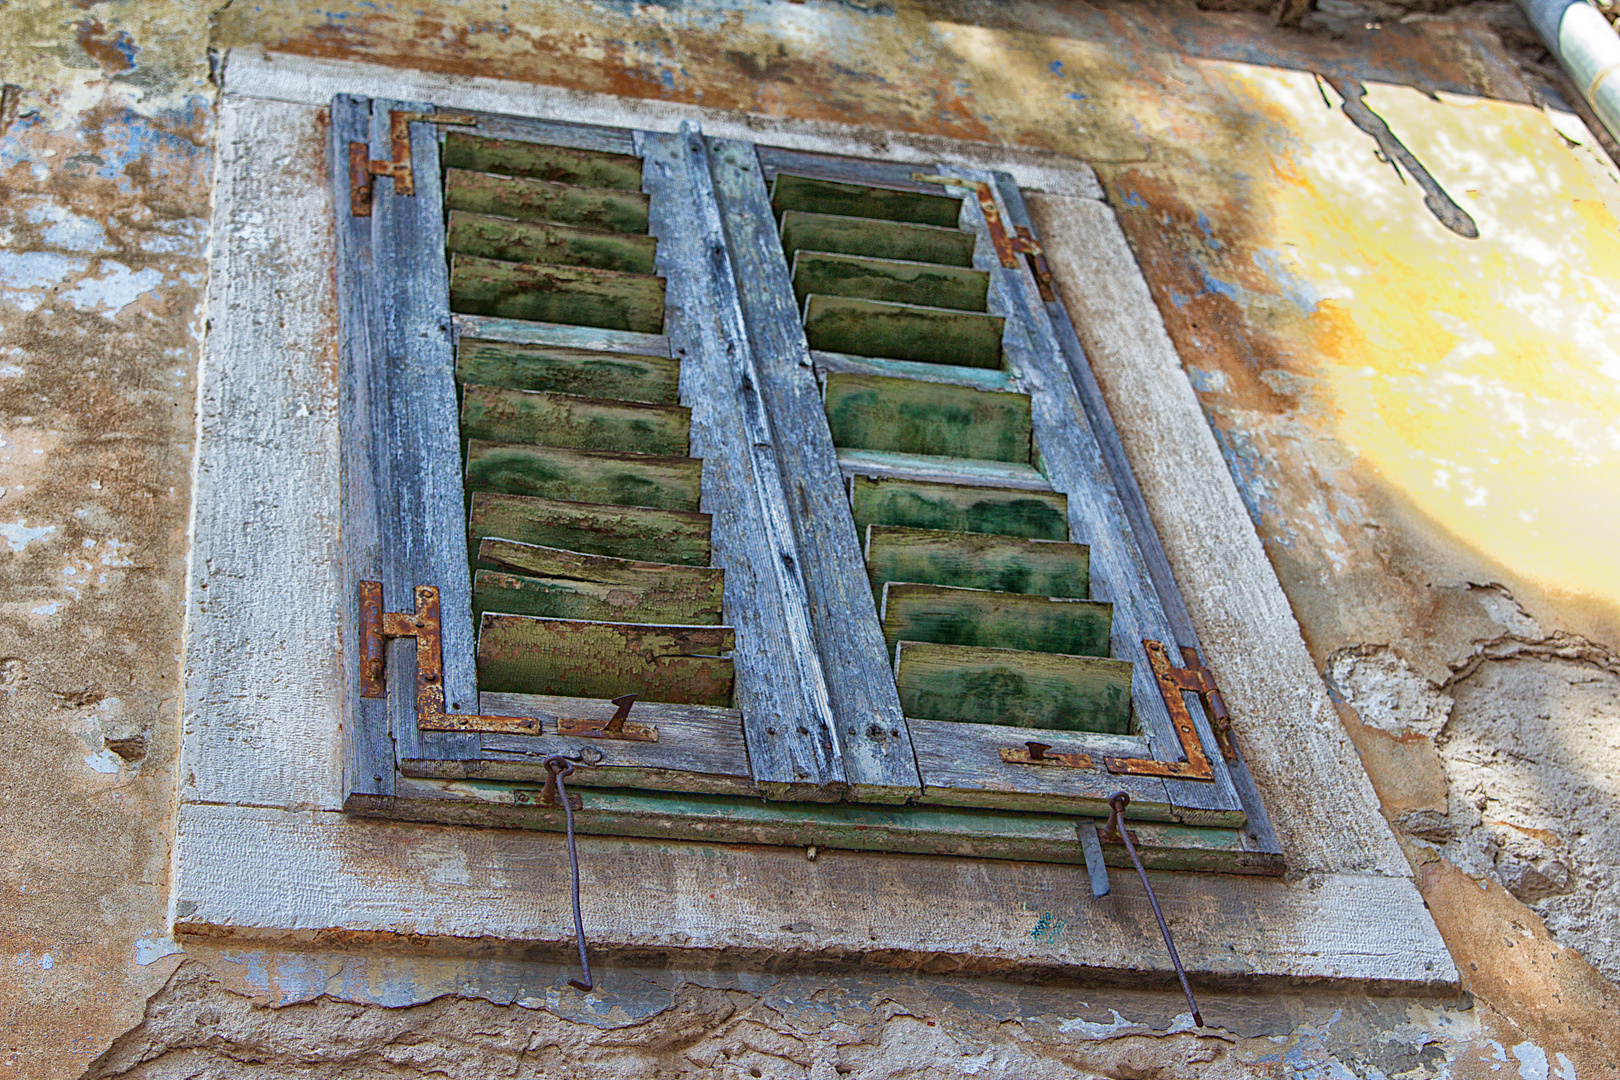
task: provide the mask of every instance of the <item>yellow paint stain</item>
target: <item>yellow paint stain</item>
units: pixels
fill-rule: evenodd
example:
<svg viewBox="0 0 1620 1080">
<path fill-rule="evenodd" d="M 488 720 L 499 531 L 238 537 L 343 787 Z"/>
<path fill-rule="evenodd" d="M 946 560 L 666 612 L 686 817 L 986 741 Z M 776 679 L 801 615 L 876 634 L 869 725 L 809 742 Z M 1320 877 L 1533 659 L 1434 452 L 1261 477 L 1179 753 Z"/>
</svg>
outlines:
<svg viewBox="0 0 1620 1080">
<path fill-rule="evenodd" d="M 1271 272 L 1272 289 L 1301 303 L 1296 315 L 1266 308 L 1267 331 L 1310 343 L 1296 373 L 1319 379 L 1326 388 L 1333 436 L 1355 452 L 1359 466 L 1406 496 L 1453 536 L 1511 571 L 1546 588 L 1620 604 L 1620 293 L 1620 231 L 1587 172 L 1539 111 L 1509 103 L 1452 96 L 1436 101 L 1405 87 L 1369 86 L 1367 101 L 1480 228 L 1480 239 L 1469 240 L 1447 230 L 1425 206 L 1418 183 L 1375 157 L 1373 141 L 1327 104 L 1309 75 L 1213 63 L 1230 88 L 1292 134 L 1292 147 L 1274 157 L 1251 201 L 1265 209 L 1254 218 L 1267 226 L 1252 244 L 1291 253 L 1284 273 Z"/>
</svg>

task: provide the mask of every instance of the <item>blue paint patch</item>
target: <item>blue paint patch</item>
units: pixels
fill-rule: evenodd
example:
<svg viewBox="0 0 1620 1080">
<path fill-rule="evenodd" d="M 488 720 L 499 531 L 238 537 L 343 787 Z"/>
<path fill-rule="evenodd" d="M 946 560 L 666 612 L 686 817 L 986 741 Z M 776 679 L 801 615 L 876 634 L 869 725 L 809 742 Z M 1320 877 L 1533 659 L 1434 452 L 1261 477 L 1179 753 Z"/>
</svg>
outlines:
<svg viewBox="0 0 1620 1080">
<path fill-rule="evenodd" d="M 1146 210 L 1148 207 L 1146 201 L 1138 194 L 1133 190 L 1125 193 L 1123 200 L 1125 206 L 1135 209 Z"/>
<path fill-rule="evenodd" d="M 1064 73 L 1064 66 L 1062 61 L 1058 60 L 1054 60 L 1050 62 L 1049 69 L 1053 75 L 1062 76 Z"/>
<path fill-rule="evenodd" d="M 1075 91 L 1066 92 L 1064 97 L 1069 100 L 1078 102 L 1088 100 L 1088 95 Z"/>
<path fill-rule="evenodd" d="M 1290 266 L 1287 257 L 1280 252 L 1270 249 L 1261 248 L 1252 253 L 1252 261 L 1277 287 L 1280 293 L 1307 314 L 1313 314 L 1325 297 L 1316 287 L 1314 283 L 1300 275 Z"/>
<path fill-rule="evenodd" d="M 212 112 L 205 99 L 193 95 L 183 106 L 148 117 L 126 108 L 109 117 L 93 121 L 86 126 L 86 135 L 98 138 L 101 153 L 77 155 L 69 163 L 93 166 L 94 175 L 117 182 L 121 194 L 134 192 L 127 170 L 138 163 L 149 179 L 189 181 L 189 174 L 198 175 L 207 165 L 211 151 L 205 140 L 212 125 Z M 202 141 L 194 141 L 177 132 L 186 129 L 197 130 Z"/>
<path fill-rule="evenodd" d="M 1287 519 L 1274 495 L 1278 485 L 1265 473 L 1267 462 L 1247 432 L 1225 429 L 1212 421 L 1210 426 L 1252 521 L 1262 538 L 1269 538 L 1284 548 L 1293 547 L 1298 535 L 1287 525 Z"/>
<path fill-rule="evenodd" d="M 1199 274 L 1207 292 L 1219 295 L 1236 302 L 1241 303 L 1243 295 L 1245 291 L 1238 286 L 1215 277 L 1206 269 L 1201 269 Z"/>
<path fill-rule="evenodd" d="M 1221 392 L 1223 388 L 1221 384 L 1225 382 L 1220 373 L 1212 373 L 1190 365 L 1184 368 L 1195 391 L 1200 394 Z"/>
<path fill-rule="evenodd" d="M 1185 307 L 1190 298 L 1186 295 L 1173 288 L 1168 289 L 1170 299 L 1174 306 L 1181 309 Z"/>
</svg>

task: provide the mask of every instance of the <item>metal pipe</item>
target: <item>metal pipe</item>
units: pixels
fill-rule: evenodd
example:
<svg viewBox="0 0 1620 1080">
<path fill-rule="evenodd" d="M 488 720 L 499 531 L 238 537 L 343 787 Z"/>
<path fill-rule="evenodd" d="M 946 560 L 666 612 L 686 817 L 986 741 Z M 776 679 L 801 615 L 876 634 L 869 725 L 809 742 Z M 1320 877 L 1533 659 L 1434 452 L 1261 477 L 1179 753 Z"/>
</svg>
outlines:
<svg viewBox="0 0 1620 1080">
<path fill-rule="evenodd" d="M 1515 0 L 1552 54 L 1560 63 L 1586 101 L 1613 137 L 1620 140 L 1620 80 L 1614 77 L 1620 69 L 1620 37 L 1598 9 L 1586 0 Z"/>
</svg>

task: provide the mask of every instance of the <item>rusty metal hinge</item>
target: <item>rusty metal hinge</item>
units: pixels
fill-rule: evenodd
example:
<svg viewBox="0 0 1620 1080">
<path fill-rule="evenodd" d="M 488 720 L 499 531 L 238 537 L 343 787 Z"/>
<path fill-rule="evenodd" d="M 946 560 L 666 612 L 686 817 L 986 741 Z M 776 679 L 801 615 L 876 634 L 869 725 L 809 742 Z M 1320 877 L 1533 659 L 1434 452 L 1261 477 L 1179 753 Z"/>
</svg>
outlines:
<svg viewBox="0 0 1620 1080">
<path fill-rule="evenodd" d="M 1052 287 L 1052 277 L 1041 246 L 1027 227 L 1017 226 L 1015 235 L 1009 236 L 1004 226 L 991 184 L 981 181 L 971 181 L 948 176 L 913 173 L 911 178 L 916 182 L 969 189 L 974 192 L 985 220 L 988 233 L 1001 265 L 1008 269 L 1017 269 L 1019 254 L 1027 256 L 1043 302 L 1052 302 L 1057 299 Z"/>
<path fill-rule="evenodd" d="M 1108 771 L 1118 774 L 1145 775 L 1187 780 L 1214 781 L 1212 765 L 1204 750 L 1182 693 L 1196 693 L 1210 709 L 1217 741 L 1226 760 L 1236 760 L 1236 750 L 1227 709 L 1213 676 L 1198 660 L 1196 649 L 1182 649 L 1187 668 L 1171 667 L 1167 648 L 1158 641 L 1144 640 L 1143 644 L 1167 709 L 1178 735 L 1186 761 L 1169 762 L 1147 759 L 1107 758 Z"/>
<path fill-rule="evenodd" d="M 445 713 L 439 590 L 433 586 L 416 586 L 416 613 L 384 613 L 382 583 L 362 580 L 358 585 L 360 670 L 361 697 L 382 698 L 386 693 L 385 677 L 387 641 L 396 638 L 415 638 L 417 651 L 416 694 L 417 725 L 420 730 L 443 732 L 480 732 L 541 735 L 541 721 L 534 717 L 489 716 Z"/>
<path fill-rule="evenodd" d="M 371 159 L 368 144 L 360 142 L 348 143 L 351 202 L 351 215 L 357 217 L 371 216 L 374 177 L 385 176 L 394 180 L 394 194 L 402 196 L 414 196 L 414 177 L 409 123 L 418 122 L 440 125 L 477 126 L 477 118 L 467 115 L 446 113 L 440 114 L 390 110 L 390 131 L 392 160 L 384 161 Z"/>
</svg>

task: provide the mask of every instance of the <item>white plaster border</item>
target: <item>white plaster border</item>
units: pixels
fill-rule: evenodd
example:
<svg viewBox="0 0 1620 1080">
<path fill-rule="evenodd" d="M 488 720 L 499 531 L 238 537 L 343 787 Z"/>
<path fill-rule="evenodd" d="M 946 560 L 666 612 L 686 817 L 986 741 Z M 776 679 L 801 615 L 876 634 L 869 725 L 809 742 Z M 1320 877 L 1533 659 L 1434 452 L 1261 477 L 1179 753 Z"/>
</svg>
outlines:
<svg viewBox="0 0 1620 1080">
<path fill-rule="evenodd" d="M 234 52 L 222 102 L 188 596 L 184 759 L 172 882 L 175 929 L 182 934 L 284 940 L 359 934 L 565 948 L 572 939 L 560 837 L 548 834 L 382 822 L 341 815 L 338 619 L 347 606 L 337 580 L 337 323 L 324 107 L 335 92 L 358 93 L 542 117 L 671 129 L 687 119 L 714 133 L 822 152 L 1005 167 L 1071 217 L 1074 234 L 1045 238 L 1075 294 L 1104 298 L 1076 309 L 1088 349 L 1138 386 L 1136 401 L 1115 413 L 1127 446 L 1170 440 L 1137 468 L 1156 521 L 1197 520 L 1199 529 L 1167 528 L 1163 539 L 1215 668 L 1232 687 L 1237 723 L 1295 879 L 1173 874 L 1157 877 L 1188 968 L 1212 976 L 1331 980 L 1410 991 L 1454 991 L 1459 978 L 1336 718 L 1141 277 L 1087 165 L 1003 158 L 999 148 L 888 136 L 882 149 L 863 131 L 476 79 L 421 75 L 373 66 Z M 977 860 L 828 852 L 812 864 L 797 850 L 585 839 L 586 920 L 598 949 L 620 953 L 792 957 L 811 963 L 874 954 L 988 970 L 1169 972 L 1162 944 L 1135 881 L 1119 874 L 1109 901 L 1091 901 L 1083 868 Z"/>
</svg>

